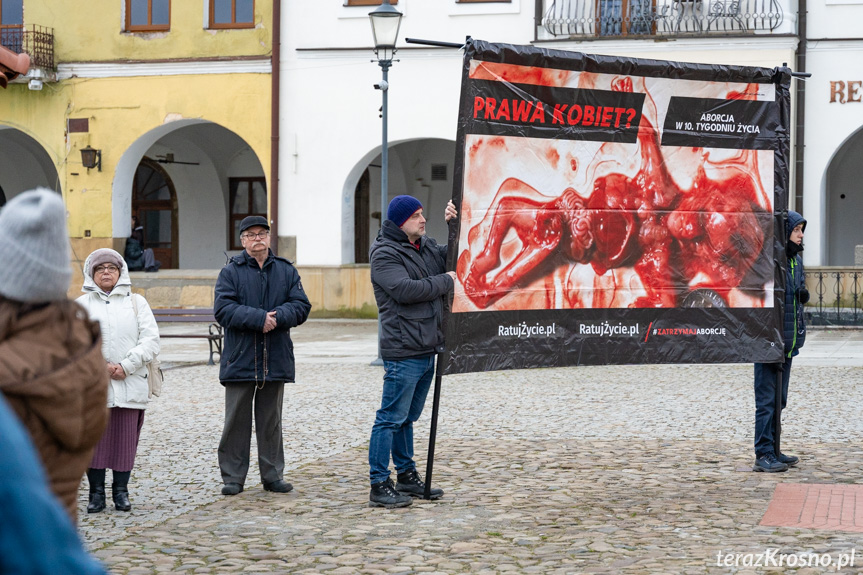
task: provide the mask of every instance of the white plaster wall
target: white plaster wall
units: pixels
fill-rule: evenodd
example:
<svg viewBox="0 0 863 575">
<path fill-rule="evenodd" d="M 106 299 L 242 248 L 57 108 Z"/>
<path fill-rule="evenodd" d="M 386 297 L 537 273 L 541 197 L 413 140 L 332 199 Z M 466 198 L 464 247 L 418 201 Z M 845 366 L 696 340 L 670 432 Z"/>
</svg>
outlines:
<svg viewBox="0 0 863 575">
<path fill-rule="evenodd" d="M 461 43 L 467 35 L 484 40 L 525 44 L 533 40 L 534 0 L 513 0 L 507 3 L 459 4 L 454 0 L 400 0 L 396 8 L 404 15 L 399 33 L 399 46 L 406 46 L 404 38 L 417 38 Z M 291 44 L 291 48 L 351 47 L 366 48 L 371 52 L 372 34 L 368 15 L 376 6 L 343 6 L 344 0 L 308 1 L 283 3 L 283 29 L 290 30 L 290 35 L 283 35 L 283 48 L 287 48 L 286 42 Z M 313 26 L 309 22 L 322 22 L 323 26 Z"/>
<path fill-rule="evenodd" d="M 804 261 L 805 265 L 826 265 L 830 262 L 828 256 L 828 232 L 833 223 L 828 221 L 827 170 L 831 160 L 841 147 L 863 124 L 863 103 L 830 103 L 830 80 L 863 79 L 863 69 L 859 64 L 863 59 L 863 45 L 831 42 L 808 47 L 807 64 L 814 75 L 806 84 L 806 114 L 804 184 L 804 214 L 808 222 L 805 242 Z"/>
<path fill-rule="evenodd" d="M 833 38 L 861 38 L 861 22 L 863 22 L 863 3 L 859 0 L 827 0 L 816 2 L 809 0 L 807 4 L 808 11 L 807 16 L 807 37 L 812 39 Z"/>
<path fill-rule="evenodd" d="M 381 69 L 372 62 L 372 37 L 368 14 L 374 7 L 346 7 L 336 2 L 288 3 L 283 9 L 281 148 L 280 161 L 280 234 L 297 236 L 297 259 L 299 264 L 336 265 L 353 261 L 353 215 L 346 209 L 358 180 L 369 161 L 379 164 L 381 137 L 381 92 L 372 87 L 381 80 Z M 512 4 L 459 5 L 453 0 L 401 0 L 397 8 L 405 14 L 399 36 L 400 49 L 389 75 L 389 144 L 427 138 L 455 141 L 462 53 L 454 49 L 408 48 L 403 39 L 407 37 L 463 42 L 466 35 L 491 40 L 527 43 L 533 39 L 533 3 L 528 0 L 515 0 Z M 390 147 L 390 196 L 408 187 L 395 170 L 403 151 Z M 372 178 L 372 211 L 379 210 L 380 169 L 369 170 Z M 313 20 L 327 23 L 322 27 L 308 26 Z"/>
<path fill-rule="evenodd" d="M 294 81 L 285 85 L 282 126 L 286 142 L 281 148 L 280 163 L 280 234 L 297 236 L 297 261 L 305 265 L 336 265 L 344 263 L 342 255 L 343 211 L 343 202 L 351 196 L 364 166 L 355 173 L 359 159 L 372 152 L 370 162 L 381 153 L 381 120 L 378 116 L 382 94 L 372 87 L 381 79 L 380 69 L 369 62 L 369 55 L 342 55 L 338 58 L 324 53 L 305 56 L 297 61 L 298 69 L 293 70 Z M 461 54 L 457 52 L 440 53 L 425 50 L 410 53 L 394 64 L 390 74 L 389 107 L 389 141 L 391 146 L 400 141 L 427 138 L 455 141 L 460 79 Z M 406 189 L 394 170 L 400 160 L 398 149 L 390 149 L 390 191 Z M 379 182 L 380 169 L 371 169 L 372 180 Z M 314 94 L 309 91 L 316 85 L 321 93 Z M 379 205 L 379 194 L 372 201 L 373 206 Z M 349 238 L 354 237 L 351 224 Z"/>
<path fill-rule="evenodd" d="M 381 92 L 372 87 L 381 80 L 381 69 L 372 60 L 369 7 L 344 7 L 335 2 L 287 3 L 283 12 L 281 139 L 280 156 L 280 235 L 297 236 L 297 261 L 304 265 L 336 265 L 353 262 L 353 192 L 368 162 L 379 163 L 381 139 Z M 401 0 L 397 8 L 405 14 L 399 37 L 400 49 L 389 73 L 389 133 L 391 170 L 405 157 L 409 148 L 399 150 L 398 143 L 425 140 L 455 141 L 462 68 L 462 52 L 454 49 L 418 48 L 404 43 L 405 37 L 461 42 L 468 33 L 476 39 L 523 44 L 534 39 L 534 3 L 526 0 L 507 5 L 472 5 L 471 10 L 487 13 L 473 14 L 455 13 L 464 8 L 451 0 Z M 704 63 L 773 66 L 794 62 L 795 38 L 748 37 L 740 39 L 716 38 L 689 39 L 660 42 L 639 40 L 543 43 L 542 47 Z M 379 203 L 379 169 L 372 169 L 372 210 L 377 211 Z M 444 241 L 446 229 L 429 228 L 430 234 Z M 391 171 L 390 196 L 394 195 L 400 184 Z M 440 206 L 431 205 L 428 211 L 434 217 Z M 436 187 L 432 196 L 434 205 L 441 192 Z M 307 22 L 322 22 L 323 26 L 309 26 Z"/>
</svg>

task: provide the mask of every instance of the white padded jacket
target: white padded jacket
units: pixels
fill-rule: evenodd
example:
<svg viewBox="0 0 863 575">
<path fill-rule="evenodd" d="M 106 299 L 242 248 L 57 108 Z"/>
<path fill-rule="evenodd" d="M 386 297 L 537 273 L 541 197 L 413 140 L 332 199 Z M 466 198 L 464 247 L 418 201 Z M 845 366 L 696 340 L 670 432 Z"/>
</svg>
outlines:
<svg viewBox="0 0 863 575">
<path fill-rule="evenodd" d="M 118 252 L 118 259 L 124 262 L 119 280 L 109 295 L 96 285 L 90 274 L 90 257 L 85 261 L 83 295 L 75 300 L 86 309 L 90 318 L 99 322 L 102 336 L 102 353 L 107 361 L 120 364 L 128 375 L 124 380 L 111 379 L 107 397 L 107 406 L 145 410 L 148 403 L 147 363 L 160 352 L 160 342 L 157 323 L 149 305 L 144 297 L 131 293 L 131 282 L 127 265 Z M 137 298 L 138 315 L 136 320 L 132 297 Z"/>
</svg>

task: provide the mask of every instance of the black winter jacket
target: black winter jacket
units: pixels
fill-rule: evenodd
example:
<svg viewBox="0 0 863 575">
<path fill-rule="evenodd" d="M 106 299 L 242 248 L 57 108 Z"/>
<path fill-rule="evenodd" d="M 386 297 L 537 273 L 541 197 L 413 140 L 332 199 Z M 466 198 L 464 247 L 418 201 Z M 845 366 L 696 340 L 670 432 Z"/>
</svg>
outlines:
<svg viewBox="0 0 863 575">
<path fill-rule="evenodd" d="M 214 313 L 216 319 L 225 329 L 224 352 L 220 359 L 220 380 L 223 384 L 227 382 L 263 382 L 265 359 L 268 370 L 265 381 L 282 382 L 294 382 L 295 368 L 290 329 L 305 322 L 312 307 L 303 289 L 298 272 L 288 260 L 269 254 L 262 270 L 255 259 L 244 251 L 239 255 L 232 257 L 220 273 L 216 283 Z M 267 312 L 276 310 L 277 328 L 266 334 L 262 333 Z"/>
<path fill-rule="evenodd" d="M 786 358 L 798 355 L 800 348 L 804 345 L 806 333 L 803 305 L 808 299 L 808 293 L 805 289 L 804 269 L 801 255 L 799 253 L 788 256 L 786 274 L 785 305 L 783 330 L 784 336 L 784 349 Z M 797 211 L 789 210 L 788 215 L 786 240 L 790 241 L 791 231 L 801 222 L 805 231 L 806 221 Z"/>
<path fill-rule="evenodd" d="M 440 246 L 433 238 L 421 237 L 419 250 L 410 242 L 406 234 L 390 220 L 385 220 L 381 230 L 370 250 L 371 279 L 379 312 L 381 330 L 380 339 L 381 357 L 385 360 L 397 360 L 427 356 L 443 349 L 444 337 L 441 326 L 445 297 L 454 286 L 452 278 L 445 273 L 447 246 Z"/>
</svg>

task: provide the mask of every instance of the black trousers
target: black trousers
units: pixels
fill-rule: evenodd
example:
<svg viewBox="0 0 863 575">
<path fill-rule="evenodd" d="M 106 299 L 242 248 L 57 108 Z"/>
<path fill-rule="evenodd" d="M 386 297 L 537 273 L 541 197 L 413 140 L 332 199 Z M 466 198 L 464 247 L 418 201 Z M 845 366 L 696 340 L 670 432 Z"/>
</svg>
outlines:
<svg viewBox="0 0 863 575">
<path fill-rule="evenodd" d="M 767 364 L 755 363 L 754 368 L 754 386 L 756 411 L 755 418 L 754 449 L 757 458 L 770 453 L 774 453 L 775 445 L 774 435 L 777 409 L 776 402 L 776 391 L 778 364 Z M 786 408 L 792 359 L 786 357 L 783 368 L 782 381 L 782 409 Z"/>
<path fill-rule="evenodd" d="M 218 450 L 218 457 L 221 474 L 224 483 L 244 484 L 249 468 L 253 409 L 258 451 L 258 459 L 262 483 L 268 483 L 283 479 L 284 465 L 284 454 L 282 432 L 282 410 L 284 391 L 284 383 L 276 382 L 267 382 L 261 390 L 252 382 L 246 383 L 225 383 L 225 423 Z"/>
</svg>

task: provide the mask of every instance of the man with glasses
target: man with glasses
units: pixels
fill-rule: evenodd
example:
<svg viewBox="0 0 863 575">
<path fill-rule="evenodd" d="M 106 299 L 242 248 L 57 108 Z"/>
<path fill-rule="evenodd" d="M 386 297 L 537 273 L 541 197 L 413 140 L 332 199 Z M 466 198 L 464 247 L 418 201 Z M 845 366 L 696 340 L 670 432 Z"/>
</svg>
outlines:
<svg viewBox="0 0 863 575">
<path fill-rule="evenodd" d="M 292 491 L 292 485 L 284 480 L 284 452 L 282 438 L 282 407 L 285 382 L 294 382 L 295 371 L 290 329 L 304 323 L 312 307 L 303 289 L 298 272 L 288 260 L 274 255 L 270 249 L 269 224 L 263 216 L 248 216 L 240 223 L 240 237 L 244 251 L 230 259 L 219 275 L 215 289 L 214 316 L 225 329 L 224 352 L 220 359 L 220 381 L 225 388 L 225 423 L 218 451 L 218 459 L 224 485 L 222 495 L 235 495 L 243 491 L 250 458 L 252 415 L 254 411 L 259 466 L 264 490 L 282 493 Z"/>
</svg>

